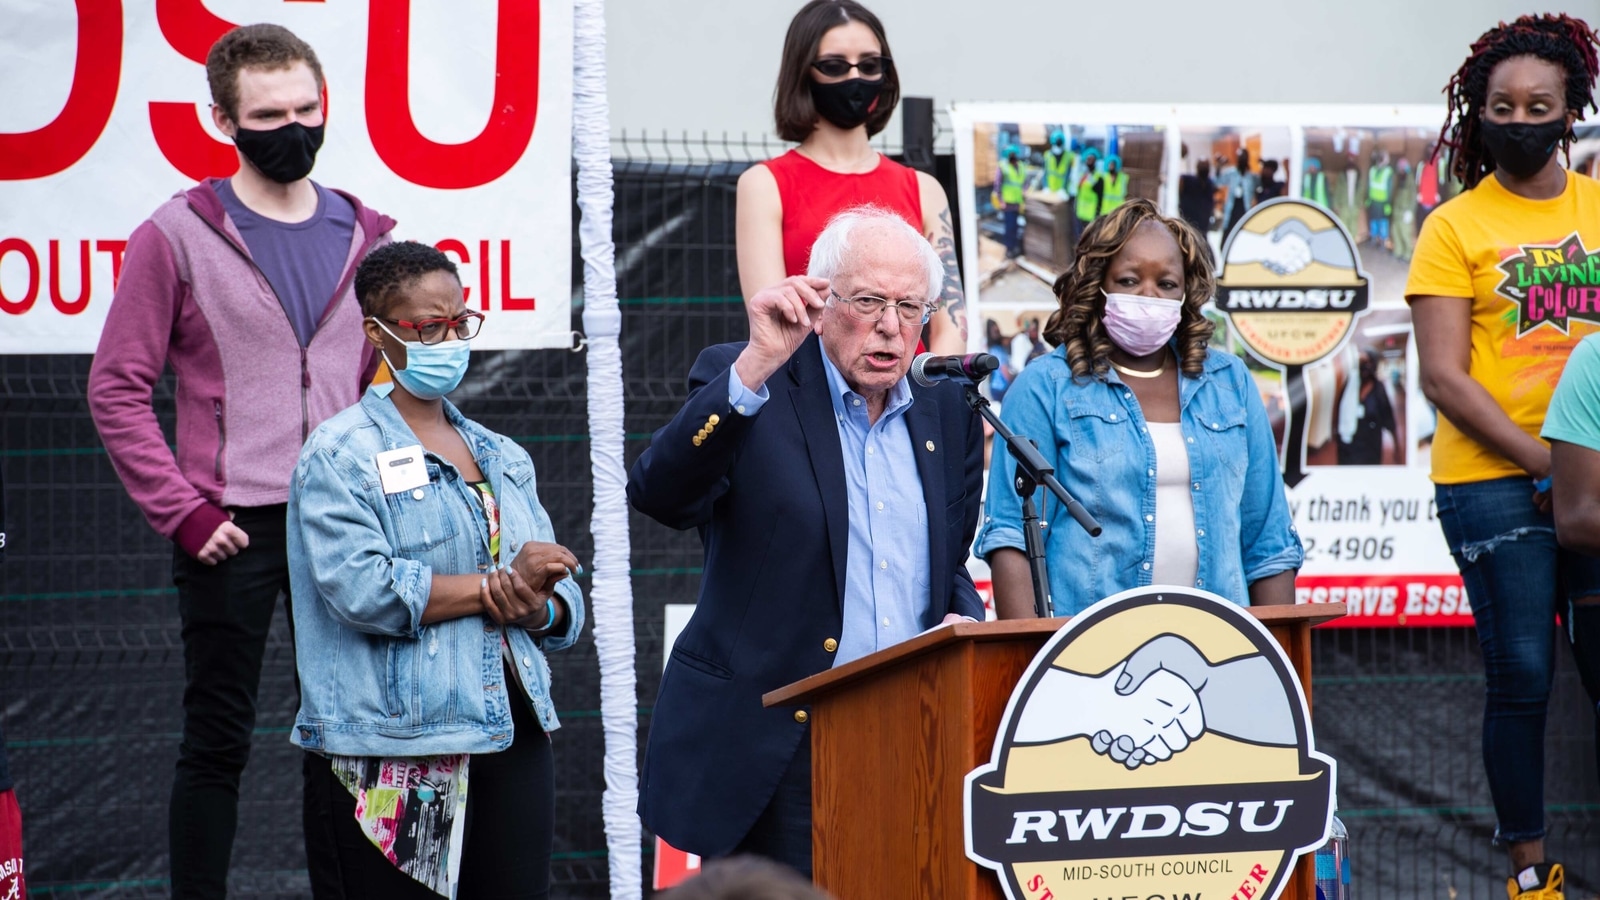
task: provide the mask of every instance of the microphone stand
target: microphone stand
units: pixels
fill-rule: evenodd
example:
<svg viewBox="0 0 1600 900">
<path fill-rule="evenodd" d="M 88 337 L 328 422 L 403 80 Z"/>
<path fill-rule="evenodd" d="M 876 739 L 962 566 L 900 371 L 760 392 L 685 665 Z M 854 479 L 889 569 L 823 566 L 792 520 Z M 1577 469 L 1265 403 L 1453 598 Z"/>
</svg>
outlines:
<svg viewBox="0 0 1600 900">
<path fill-rule="evenodd" d="M 1014 484 L 1017 494 L 1021 497 L 1026 550 L 1034 592 L 1036 614 L 1043 619 L 1053 615 L 1044 538 L 1033 497 L 1040 485 L 1047 487 L 1060 499 L 1073 518 L 1092 537 L 1098 537 L 1103 528 L 1086 509 L 1054 477 L 1054 468 L 1039 452 L 1033 442 L 1010 431 L 993 412 L 989 401 L 980 394 L 975 383 L 968 380 L 964 384 L 965 400 L 969 407 L 992 427 L 997 437 L 1004 440 L 1017 466 Z"/>
</svg>

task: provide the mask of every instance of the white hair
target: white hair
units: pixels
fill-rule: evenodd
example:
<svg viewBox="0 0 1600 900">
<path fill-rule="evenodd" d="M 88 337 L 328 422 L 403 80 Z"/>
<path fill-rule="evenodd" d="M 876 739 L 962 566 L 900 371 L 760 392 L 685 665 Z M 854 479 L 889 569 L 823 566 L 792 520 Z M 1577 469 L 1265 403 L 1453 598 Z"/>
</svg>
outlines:
<svg viewBox="0 0 1600 900">
<path fill-rule="evenodd" d="M 812 245 L 807 275 L 832 281 L 844 267 L 845 260 L 852 249 L 850 237 L 856 226 L 864 224 L 879 224 L 906 237 L 926 269 L 928 281 L 927 302 L 938 305 L 944 280 L 944 266 L 937 252 L 925 237 L 896 213 L 877 205 L 862 205 L 847 209 L 834 215 Z"/>
</svg>

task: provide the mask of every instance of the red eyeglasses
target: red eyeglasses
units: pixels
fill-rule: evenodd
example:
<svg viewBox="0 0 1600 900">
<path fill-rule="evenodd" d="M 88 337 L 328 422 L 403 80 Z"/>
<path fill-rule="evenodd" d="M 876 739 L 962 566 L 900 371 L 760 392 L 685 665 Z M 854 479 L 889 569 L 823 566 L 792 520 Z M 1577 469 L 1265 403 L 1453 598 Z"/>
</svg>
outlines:
<svg viewBox="0 0 1600 900">
<path fill-rule="evenodd" d="M 454 330 L 456 337 L 462 340 L 470 340 L 475 337 L 481 328 L 485 316 L 481 313 L 470 311 L 454 318 L 443 317 L 422 319 L 417 321 L 398 320 L 384 318 L 383 320 L 400 327 L 416 331 L 422 344 L 426 345 L 439 343 L 445 340 L 449 331 Z"/>
</svg>

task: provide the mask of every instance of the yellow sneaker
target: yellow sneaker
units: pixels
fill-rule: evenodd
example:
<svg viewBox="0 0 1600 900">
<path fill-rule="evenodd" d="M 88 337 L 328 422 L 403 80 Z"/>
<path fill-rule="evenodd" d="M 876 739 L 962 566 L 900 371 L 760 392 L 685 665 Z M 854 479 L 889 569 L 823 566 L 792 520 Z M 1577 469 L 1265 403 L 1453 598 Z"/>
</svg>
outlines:
<svg viewBox="0 0 1600 900">
<path fill-rule="evenodd" d="M 1564 869 L 1560 863 L 1537 864 L 1534 868 L 1535 875 L 1541 876 L 1541 883 L 1532 889 L 1522 889 L 1516 876 L 1508 879 L 1507 890 L 1509 900 L 1564 900 Z"/>
</svg>

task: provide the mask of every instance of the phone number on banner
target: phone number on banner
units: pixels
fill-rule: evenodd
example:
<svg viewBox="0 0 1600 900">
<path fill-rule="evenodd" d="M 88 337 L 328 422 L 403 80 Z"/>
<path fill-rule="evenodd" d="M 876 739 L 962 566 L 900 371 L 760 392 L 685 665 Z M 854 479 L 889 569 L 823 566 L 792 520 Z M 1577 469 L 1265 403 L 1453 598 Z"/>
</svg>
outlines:
<svg viewBox="0 0 1600 900">
<path fill-rule="evenodd" d="M 1320 536 L 1302 535 L 1302 543 L 1307 561 L 1322 559 L 1341 561 L 1369 562 L 1379 560 L 1386 561 L 1394 558 L 1396 537 L 1392 535 L 1376 536 Z"/>
</svg>

